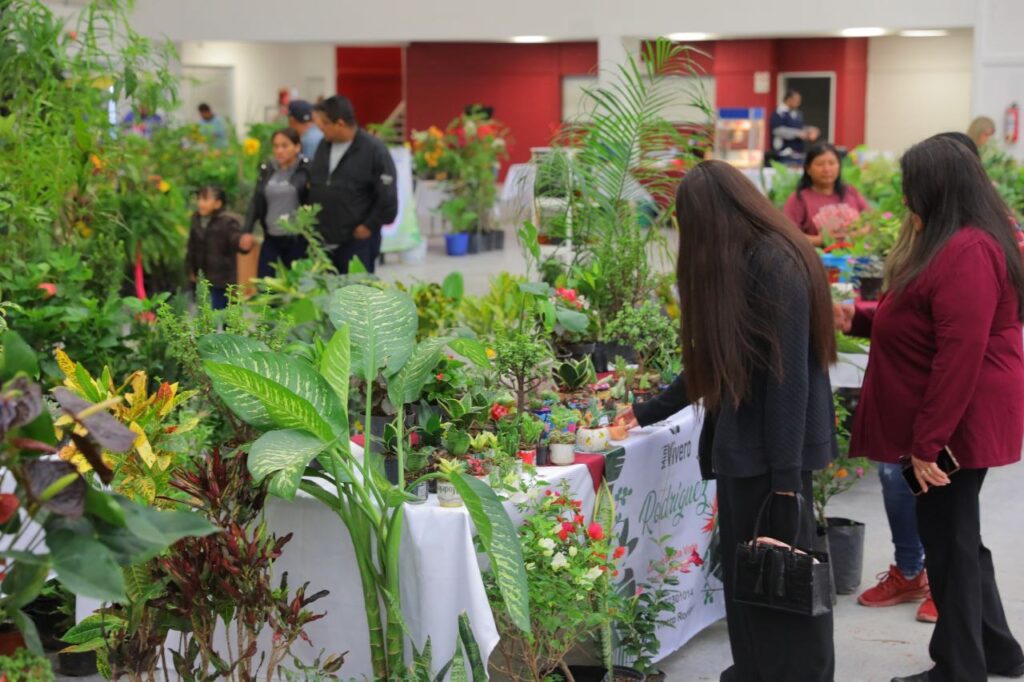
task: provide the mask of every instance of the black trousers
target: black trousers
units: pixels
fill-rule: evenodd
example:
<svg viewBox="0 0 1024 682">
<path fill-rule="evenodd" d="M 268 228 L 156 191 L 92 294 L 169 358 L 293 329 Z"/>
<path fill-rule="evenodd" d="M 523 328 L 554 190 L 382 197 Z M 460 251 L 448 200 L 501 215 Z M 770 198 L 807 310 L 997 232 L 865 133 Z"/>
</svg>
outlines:
<svg viewBox="0 0 1024 682">
<path fill-rule="evenodd" d="M 328 252 L 335 267 L 340 274 L 348 274 L 350 261 L 354 257 L 358 258 L 369 273 L 375 273 L 376 257 L 376 252 L 379 247 L 379 238 L 371 237 L 363 240 L 353 239 L 345 243 L 337 245 Z"/>
<path fill-rule="evenodd" d="M 988 469 L 964 469 L 950 476 L 950 485 L 931 489 L 917 498 L 918 527 L 925 551 L 929 582 L 939 616 L 930 644 L 930 654 L 936 665 L 928 678 L 933 682 L 984 682 L 990 673 L 997 674 L 1008 671 L 1024 662 L 1024 652 L 1009 630 L 996 583 L 991 552 L 981 543 L 979 495 Z"/>
<path fill-rule="evenodd" d="M 302 236 L 286 235 L 272 235 L 266 234 L 259 253 L 258 276 L 261 278 L 274 276 L 273 264 L 279 261 L 289 269 L 294 261 L 305 258 L 307 249 L 306 241 Z"/>
<path fill-rule="evenodd" d="M 833 617 L 831 613 L 811 618 L 733 602 L 733 582 L 735 574 L 735 546 L 753 537 L 757 514 L 770 489 L 769 475 L 748 478 L 718 477 L 719 519 L 723 566 L 727 624 L 734 665 L 722 673 L 721 682 L 833 682 L 835 663 L 833 639 Z M 796 500 L 790 497 L 776 495 L 771 502 L 771 523 L 760 532 L 789 543 L 793 540 L 797 522 Z M 815 533 L 811 492 L 812 484 L 810 472 L 805 472 L 802 485 L 803 509 L 797 545 L 806 548 L 812 547 Z"/>
</svg>

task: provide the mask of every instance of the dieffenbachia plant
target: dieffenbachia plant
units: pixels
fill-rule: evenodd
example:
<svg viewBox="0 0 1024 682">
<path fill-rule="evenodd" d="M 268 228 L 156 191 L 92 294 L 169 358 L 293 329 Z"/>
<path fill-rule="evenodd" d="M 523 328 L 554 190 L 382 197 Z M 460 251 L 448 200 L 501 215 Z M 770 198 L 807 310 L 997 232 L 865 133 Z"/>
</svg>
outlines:
<svg viewBox="0 0 1024 682">
<path fill-rule="evenodd" d="M 435 338 L 416 344 L 417 314 L 413 302 L 405 292 L 354 285 L 335 291 L 326 309 L 337 330 L 326 344 L 318 342 L 315 362 L 277 352 L 258 341 L 230 334 L 209 335 L 199 341 L 205 369 L 220 397 L 238 417 L 264 433 L 250 445 L 248 464 L 257 482 L 269 478 L 270 493 L 291 500 L 300 489 L 334 511 L 350 531 L 362 584 L 375 679 L 387 680 L 405 668 L 399 592 L 400 542 L 404 502 L 410 499 L 401 473 L 399 486 L 392 486 L 372 464 L 369 449 L 362 456 L 354 453 L 350 443 L 349 392 L 351 376 L 362 378 L 365 386 L 366 424 L 370 423 L 373 387 L 379 376 L 385 379 L 389 400 L 401 416 L 404 405 L 417 400 L 447 345 L 471 359 L 487 356 L 468 339 Z M 511 619 L 525 631 L 530 631 L 529 603 L 522 557 L 515 528 L 494 492 L 479 480 L 466 475 L 450 476 L 463 499 L 499 581 Z M 403 473 L 405 440 L 403 418 L 397 418 L 399 469 Z"/>
</svg>

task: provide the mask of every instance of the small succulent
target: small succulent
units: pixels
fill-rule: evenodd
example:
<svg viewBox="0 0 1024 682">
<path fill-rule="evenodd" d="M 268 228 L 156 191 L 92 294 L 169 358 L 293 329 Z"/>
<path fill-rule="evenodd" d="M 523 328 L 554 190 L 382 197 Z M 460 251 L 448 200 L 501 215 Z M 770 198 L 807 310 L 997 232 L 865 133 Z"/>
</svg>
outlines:
<svg viewBox="0 0 1024 682">
<path fill-rule="evenodd" d="M 569 393 L 580 391 L 596 381 L 596 372 L 589 356 L 577 361 L 568 360 L 561 363 L 554 369 L 555 379 L 559 386 Z"/>
</svg>

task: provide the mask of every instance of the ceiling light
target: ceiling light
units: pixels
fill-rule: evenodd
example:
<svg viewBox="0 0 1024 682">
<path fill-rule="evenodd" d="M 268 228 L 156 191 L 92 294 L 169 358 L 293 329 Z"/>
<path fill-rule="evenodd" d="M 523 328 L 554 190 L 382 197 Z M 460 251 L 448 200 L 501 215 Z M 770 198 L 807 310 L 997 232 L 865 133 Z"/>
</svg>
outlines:
<svg viewBox="0 0 1024 682">
<path fill-rule="evenodd" d="M 521 36 L 515 36 L 511 38 L 512 43 L 528 44 L 545 43 L 550 41 L 550 37 L 539 35 L 523 35 Z"/>
<path fill-rule="evenodd" d="M 938 30 L 906 30 L 900 31 L 899 35 L 903 37 L 913 38 L 936 37 L 941 37 L 946 36 L 950 33 L 946 30 L 936 29 Z"/>
<path fill-rule="evenodd" d="M 677 42 L 688 42 L 709 40 L 713 37 L 712 34 L 703 32 L 679 32 L 667 34 L 665 37 L 669 40 Z"/>
<path fill-rule="evenodd" d="M 875 37 L 884 35 L 887 33 L 886 29 L 878 27 L 857 27 L 844 29 L 839 33 L 844 37 Z"/>
</svg>

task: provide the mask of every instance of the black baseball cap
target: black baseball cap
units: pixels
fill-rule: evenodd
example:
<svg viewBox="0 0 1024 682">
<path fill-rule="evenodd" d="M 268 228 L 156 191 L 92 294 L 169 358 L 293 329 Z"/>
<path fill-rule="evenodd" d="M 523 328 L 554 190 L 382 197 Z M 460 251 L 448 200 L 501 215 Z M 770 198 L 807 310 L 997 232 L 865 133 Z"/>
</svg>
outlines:
<svg viewBox="0 0 1024 682">
<path fill-rule="evenodd" d="M 288 105 L 288 115 L 293 118 L 301 122 L 312 121 L 313 107 L 308 101 L 302 100 L 292 100 Z"/>
</svg>

